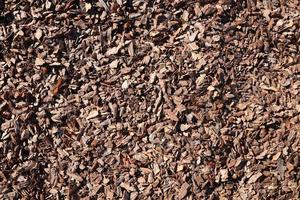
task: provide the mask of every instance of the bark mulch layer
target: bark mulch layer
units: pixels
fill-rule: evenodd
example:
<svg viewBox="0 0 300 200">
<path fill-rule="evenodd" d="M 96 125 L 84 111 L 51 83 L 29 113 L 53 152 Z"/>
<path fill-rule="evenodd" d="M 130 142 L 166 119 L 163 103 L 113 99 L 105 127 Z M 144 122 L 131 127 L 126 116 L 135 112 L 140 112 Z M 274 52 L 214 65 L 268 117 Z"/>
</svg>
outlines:
<svg viewBox="0 0 300 200">
<path fill-rule="evenodd" d="M 298 0 L 265 0 L 261 1 L 215 0 L 85 0 L 71 0 L 67 1 L 53 0 L 0 0 L 0 199 L 209 199 L 300 199 L 300 191 L 300 94 L 300 6 Z"/>
</svg>

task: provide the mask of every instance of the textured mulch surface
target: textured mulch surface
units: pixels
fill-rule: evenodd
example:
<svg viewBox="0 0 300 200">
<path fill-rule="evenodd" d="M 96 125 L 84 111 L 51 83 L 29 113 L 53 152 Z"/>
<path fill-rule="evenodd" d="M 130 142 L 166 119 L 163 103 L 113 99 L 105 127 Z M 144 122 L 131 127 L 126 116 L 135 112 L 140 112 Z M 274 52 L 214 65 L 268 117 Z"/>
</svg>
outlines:
<svg viewBox="0 0 300 200">
<path fill-rule="evenodd" d="M 0 0 L 0 199 L 180 199 L 300 199 L 300 94 L 300 6 L 298 0 L 283 1 L 257 0 L 240 1 L 236 0 L 177 0 L 171 1 L 153 0 L 40 0 L 32 1 Z"/>
</svg>

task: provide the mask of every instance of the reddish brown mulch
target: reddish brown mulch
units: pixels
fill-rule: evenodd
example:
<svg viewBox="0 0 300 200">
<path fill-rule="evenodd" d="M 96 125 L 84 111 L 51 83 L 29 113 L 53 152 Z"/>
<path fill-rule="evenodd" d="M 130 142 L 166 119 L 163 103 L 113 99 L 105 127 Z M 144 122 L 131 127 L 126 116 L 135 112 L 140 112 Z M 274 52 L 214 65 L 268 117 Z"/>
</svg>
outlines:
<svg viewBox="0 0 300 200">
<path fill-rule="evenodd" d="M 0 0 L 0 199 L 195 199 L 299 199 L 300 173 L 299 155 L 300 131 L 300 51 L 300 6 L 298 0 L 283 1 L 193 0 L 156 1 L 126 0 L 71 0 L 67 1 L 53 0 L 22 1 L 10 0 Z"/>
</svg>

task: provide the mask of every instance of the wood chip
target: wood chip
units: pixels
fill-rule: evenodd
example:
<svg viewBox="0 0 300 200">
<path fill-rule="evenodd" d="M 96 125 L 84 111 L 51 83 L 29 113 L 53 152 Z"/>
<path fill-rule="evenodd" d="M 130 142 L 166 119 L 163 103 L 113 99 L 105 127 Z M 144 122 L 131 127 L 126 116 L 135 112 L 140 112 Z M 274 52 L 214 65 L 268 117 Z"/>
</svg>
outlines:
<svg viewBox="0 0 300 200">
<path fill-rule="evenodd" d="M 251 176 L 249 180 L 248 179 L 248 184 L 255 183 L 262 175 L 262 173 L 258 172 L 260 173 L 257 173 Z"/>
<path fill-rule="evenodd" d="M 178 199 L 180 199 L 180 200 L 185 198 L 189 191 L 190 187 L 190 185 L 188 183 L 184 183 L 181 187 L 178 194 Z"/>
<path fill-rule="evenodd" d="M 96 117 L 100 114 L 99 113 L 97 110 L 92 110 L 89 114 L 86 119 L 88 120 Z"/>
</svg>

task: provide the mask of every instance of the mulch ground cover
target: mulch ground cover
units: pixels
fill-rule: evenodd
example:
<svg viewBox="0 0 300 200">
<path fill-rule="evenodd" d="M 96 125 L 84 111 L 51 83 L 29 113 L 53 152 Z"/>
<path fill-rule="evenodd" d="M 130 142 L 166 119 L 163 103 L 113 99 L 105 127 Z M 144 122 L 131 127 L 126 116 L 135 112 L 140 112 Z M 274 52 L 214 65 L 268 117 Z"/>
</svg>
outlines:
<svg viewBox="0 0 300 200">
<path fill-rule="evenodd" d="M 153 199 L 179 200 L 184 199 L 300 199 L 300 53 L 300 5 L 298 0 L 241 0 L 34 0 L 0 0 L 0 199 L 122 199 L 126 200 Z"/>
</svg>

